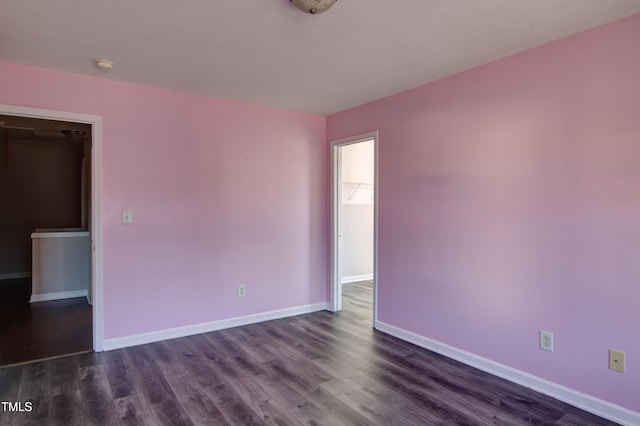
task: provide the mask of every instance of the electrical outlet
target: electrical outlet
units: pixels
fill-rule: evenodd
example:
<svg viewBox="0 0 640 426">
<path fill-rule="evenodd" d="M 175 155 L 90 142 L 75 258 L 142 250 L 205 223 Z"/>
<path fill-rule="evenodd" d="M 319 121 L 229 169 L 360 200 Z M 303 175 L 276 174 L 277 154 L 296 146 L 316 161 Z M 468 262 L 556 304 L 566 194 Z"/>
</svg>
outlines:
<svg viewBox="0 0 640 426">
<path fill-rule="evenodd" d="M 609 369 L 623 373 L 625 372 L 625 353 L 623 352 L 612 349 L 609 349 Z"/>
<path fill-rule="evenodd" d="M 540 349 L 548 351 L 553 352 L 553 333 L 541 330 L 540 329 L 539 342 Z"/>
<path fill-rule="evenodd" d="M 237 288 L 237 297 L 245 297 L 246 293 L 246 286 L 244 285 L 238 285 Z"/>
</svg>

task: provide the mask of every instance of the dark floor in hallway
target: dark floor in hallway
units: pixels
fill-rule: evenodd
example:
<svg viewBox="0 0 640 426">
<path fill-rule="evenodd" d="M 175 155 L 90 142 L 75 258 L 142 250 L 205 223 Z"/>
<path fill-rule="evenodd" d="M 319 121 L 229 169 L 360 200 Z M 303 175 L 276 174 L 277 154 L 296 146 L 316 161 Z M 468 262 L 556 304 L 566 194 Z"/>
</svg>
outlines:
<svg viewBox="0 0 640 426">
<path fill-rule="evenodd" d="M 0 424 L 121 425 L 256 425 L 267 424 L 290 425 L 430 425 L 606 425 L 610 423 L 550 398 L 445 358 L 372 329 L 372 283 L 344 285 L 344 310 L 339 313 L 321 312 L 102 353 L 89 353 L 13 367 L 0 368 L 0 401 L 33 401 L 33 411 L 28 413 L 1 414 Z"/>
<path fill-rule="evenodd" d="M 33 303 L 29 303 L 30 292 L 30 279 L 17 279 L 13 280 L 3 280 L 0 290 L 0 366 L 92 350 L 92 309 L 85 298 L 79 298 Z"/>
</svg>

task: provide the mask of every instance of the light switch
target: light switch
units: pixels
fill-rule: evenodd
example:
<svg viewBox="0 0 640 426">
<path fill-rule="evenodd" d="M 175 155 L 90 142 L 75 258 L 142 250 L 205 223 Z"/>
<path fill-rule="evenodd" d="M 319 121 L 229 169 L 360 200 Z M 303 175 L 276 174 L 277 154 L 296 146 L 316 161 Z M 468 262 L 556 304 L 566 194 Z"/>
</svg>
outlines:
<svg viewBox="0 0 640 426">
<path fill-rule="evenodd" d="M 133 217 L 132 215 L 132 211 L 130 210 L 123 210 L 122 213 L 122 224 L 132 224 Z"/>
</svg>

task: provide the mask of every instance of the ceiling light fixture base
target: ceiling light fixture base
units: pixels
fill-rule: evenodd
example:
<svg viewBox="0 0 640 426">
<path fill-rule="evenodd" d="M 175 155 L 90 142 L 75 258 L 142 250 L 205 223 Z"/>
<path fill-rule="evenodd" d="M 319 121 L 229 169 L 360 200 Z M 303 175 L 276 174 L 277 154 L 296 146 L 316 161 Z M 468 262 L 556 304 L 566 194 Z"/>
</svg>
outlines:
<svg viewBox="0 0 640 426">
<path fill-rule="evenodd" d="M 318 14 L 324 12 L 330 8 L 335 4 L 337 0 L 290 0 L 297 8 L 306 13 L 311 14 Z"/>
<path fill-rule="evenodd" d="M 97 59 L 95 62 L 97 67 L 103 70 L 107 71 L 112 69 L 114 64 L 112 61 L 105 59 Z"/>
</svg>

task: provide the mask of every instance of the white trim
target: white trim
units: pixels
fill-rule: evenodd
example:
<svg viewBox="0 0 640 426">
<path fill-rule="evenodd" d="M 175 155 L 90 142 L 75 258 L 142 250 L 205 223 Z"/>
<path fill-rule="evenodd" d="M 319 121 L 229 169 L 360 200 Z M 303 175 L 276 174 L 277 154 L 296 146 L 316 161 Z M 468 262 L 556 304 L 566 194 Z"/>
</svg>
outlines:
<svg viewBox="0 0 640 426">
<path fill-rule="evenodd" d="M 4 104 L 0 104 L 0 114 L 81 123 L 90 124 L 92 129 L 91 166 L 91 227 L 90 231 L 92 248 L 92 278 L 91 280 L 93 305 L 93 351 L 103 351 L 104 320 L 103 315 L 103 265 L 102 242 L 102 117 L 97 115 L 26 107 Z"/>
<path fill-rule="evenodd" d="M 354 276 L 342 277 L 341 282 L 343 284 L 351 283 L 356 282 L 373 280 L 374 276 L 374 274 L 365 274 L 363 275 L 358 275 Z"/>
<path fill-rule="evenodd" d="M 331 235 L 330 274 L 330 311 L 335 312 L 342 310 L 342 300 L 341 295 L 342 291 L 341 282 L 341 275 L 339 257 L 339 226 L 338 222 L 339 214 L 339 207 L 338 200 L 341 200 L 341 186 L 339 185 L 341 178 L 341 169 L 339 166 L 341 163 L 340 151 L 337 144 L 331 144 L 330 150 L 331 168 Z"/>
<path fill-rule="evenodd" d="M 549 381 L 528 373 L 513 368 L 417 334 L 379 321 L 375 321 L 375 329 L 401 339 L 478 369 L 554 398 L 596 415 L 624 425 L 640 425 L 640 413 L 625 408 L 592 396 Z"/>
<path fill-rule="evenodd" d="M 374 326 L 376 321 L 378 321 L 378 271 L 378 245 L 379 241 L 378 236 L 379 233 L 378 228 L 379 190 L 379 136 L 377 130 L 374 134 L 374 236 L 373 234 L 374 242 L 374 253 L 373 266 L 374 270 L 373 285 L 373 318 Z"/>
<path fill-rule="evenodd" d="M 377 130 L 368 133 L 332 141 L 330 145 L 331 175 L 331 242 L 330 273 L 330 311 L 336 312 L 342 309 L 342 281 L 339 268 L 338 231 L 339 233 L 338 214 L 339 204 L 341 197 L 339 183 L 340 179 L 339 156 L 339 147 L 372 140 L 374 141 L 374 246 L 373 273 L 373 319 L 375 324 L 377 320 L 378 310 L 378 199 L 379 183 L 378 179 L 379 157 L 379 134 Z"/>
<path fill-rule="evenodd" d="M 0 281 L 4 280 L 8 280 L 24 278 L 28 278 L 32 276 L 32 272 L 17 272 L 19 273 L 14 273 L 0 274 Z"/>
<path fill-rule="evenodd" d="M 41 302 L 73 298 L 84 297 L 88 297 L 88 290 L 78 290 L 76 291 L 56 292 L 50 293 L 34 294 L 31 296 L 30 303 L 34 303 Z"/>
<path fill-rule="evenodd" d="M 104 350 L 111 350 L 150 343 L 165 340 L 178 338 L 230 328 L 299 315 L 320 311 L 327 310 L 327 302 L 313 304 L 254 314 L 211 322 L 185 326 L 139 334 L 118 338 L 104 340 Z"/>
<path fill-rule="evenodd" d="M 90 242 L 92 250 L 91 263 L 92 261 L 91 279 L 92 283 L 91 298 L 91 304 L 93 308 L 93 349 L 98 352 L 103 351 L 104 333 L 103 283 L 103 259 L 102 210 L 102 118 L 98 116 L 94 116 L 92 127 L 91 168 L 91 231 Z"/>
<path fill-rule="evenodd" d="M 87 231 L 71 232 L 35 232 L 31 234 L 31 239 L 57 238 L 83 237 L 87 237 L 91 234 Z"/>
</svg>

